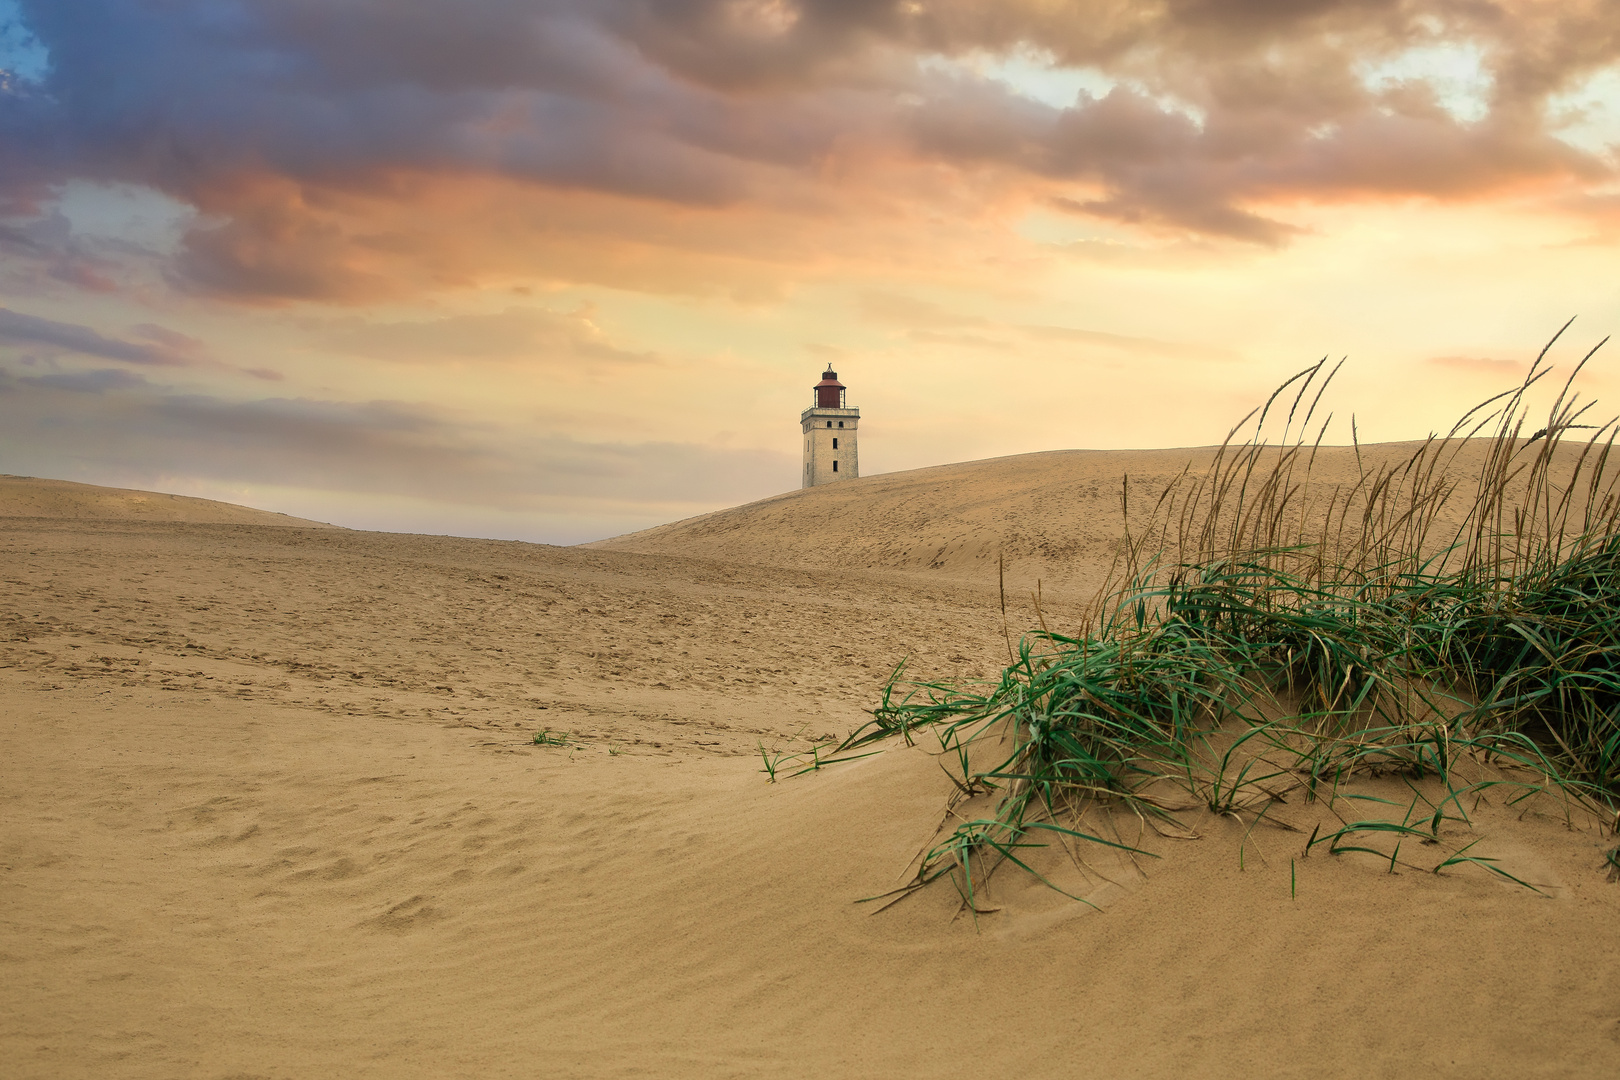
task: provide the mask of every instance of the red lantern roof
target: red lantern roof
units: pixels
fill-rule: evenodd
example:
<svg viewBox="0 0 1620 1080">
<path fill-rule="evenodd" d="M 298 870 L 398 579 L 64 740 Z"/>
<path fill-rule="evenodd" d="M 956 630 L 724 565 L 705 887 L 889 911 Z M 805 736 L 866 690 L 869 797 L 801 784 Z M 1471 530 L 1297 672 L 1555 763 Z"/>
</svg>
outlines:
<svg viewBox="0 0 1620 1080">
<path fill-rule="evenodd" d="M 842 408 L 845 388 L 838 380 L 836 372 L 829 366 L 820 382 L 814 386 L 816 408 Z"/>
</svg>

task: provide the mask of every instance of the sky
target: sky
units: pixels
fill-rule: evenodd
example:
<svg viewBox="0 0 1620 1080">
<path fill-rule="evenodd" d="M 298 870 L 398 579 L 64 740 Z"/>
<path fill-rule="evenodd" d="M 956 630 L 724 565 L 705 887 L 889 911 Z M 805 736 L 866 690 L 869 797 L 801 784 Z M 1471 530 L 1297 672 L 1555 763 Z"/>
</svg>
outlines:
<svg viewBox="0 0 1620 1080">
<path fill-rule="evenodd" d="M 1328 398 L 1335 440 L 1419 437 L 1517 379 L 1547 338 L 1576 317 L 1550 356 L 1564 371 L 1620 324 L 1620 3 L 1611 0 L 0 0 L 0 471 L 218 498 L 357 527 L 574 544 L 791 490 L 800 482 L 798 415 L 830 363 L 860 410 L 863 475 L 1039 450 L 1210 445 L 1293 372 L 1323 357 L 1348 358 Z M 1599 351 L 1576 384 L 1586 395 L 1620 403 L 1620 342 Z"/>
</svg>

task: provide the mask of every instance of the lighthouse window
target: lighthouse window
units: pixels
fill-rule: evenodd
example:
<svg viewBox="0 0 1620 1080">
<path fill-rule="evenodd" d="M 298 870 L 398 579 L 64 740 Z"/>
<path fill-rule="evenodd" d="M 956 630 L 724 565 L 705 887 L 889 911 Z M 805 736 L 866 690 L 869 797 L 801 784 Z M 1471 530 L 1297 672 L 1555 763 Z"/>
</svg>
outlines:
<svg viewBox="0 0 1620 1080">
<path fill-rule="evenodd" d="M 840 428 L 844 428 L 844 422 L 840 421 L 837 426 Z"/>
<path fill-rule="evenodd" d="M 832 427 L 832 421 L 827 421 L 827 427 L 830 428 Z"/>
<path fill-rule="evenodd" d="M 833 440 L 832 447 L 834 450 L 838 449 L 838 440 L 836 437 Z"/>
<path fill-rule="evenodd" d="M 835 459 L 832 464 L 832 471 L 837 472 L 838 470 L 838 463 Z"/>
</svg>

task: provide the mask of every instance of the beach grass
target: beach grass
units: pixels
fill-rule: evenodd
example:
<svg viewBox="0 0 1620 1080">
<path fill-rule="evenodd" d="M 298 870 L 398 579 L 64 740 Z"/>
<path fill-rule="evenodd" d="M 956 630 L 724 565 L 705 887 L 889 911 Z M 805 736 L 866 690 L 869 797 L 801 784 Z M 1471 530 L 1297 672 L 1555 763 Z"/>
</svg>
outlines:
<svg viewBox="0 0 1620 1080">
<path fill-rule="evenodd" d="M 1564 813 L 1613 823 L 1620 798 L 1620 537 L 1613 421 L 1597 422 L 1566 380 L 1541 423 L 1532 422 L 1530 393 L 1549 377 L 1548 343 L 1520 385 L 1488 400 L 1399 460 L 1364 461 L 1352 420 L 1358 475 L 1330 485 L 1312 473 L 1331 418 L 1317 416 L 1336 369 L 1320 362 L 1295 375 L 1235 428 L 1206 470 L 1188 469 L 1140 509 L 1127 476 L 1121 494 L 1127 527 L 1110 580 L 1078 634 L 1041 627 L 1013 645 L 1000 678 L 978 683 L 914 682 L 898 666 L 869 722 L 834 752 L 834 758 L 891 738 L 937 737 L 957 787 L 956 800 L 989 809 L 964 816 L 918 858 L 916 875 L 892 899 L 945 877 L 955 883 L 967 908 L 978 913 L 984 882 L 1003 863 L 1037 874 L 1026 851 L 1055 837 L 1148 853 L 1084 825 L 1089 807 L 1114 807 L 1174 830 L 1189 804 L 1255 827 L 1284 799 L 1390 803 L 1401 817 L 1361 817 L 1309 838 L 1300 854 L 1364 852 L 1436 873 L 1470 866 L 1533 888 L 1440 831 L 1447 821 L 1471 830 L 1470 808 L 1489 792 L 1510 807 L 1546 796 Z M 1366 777 L 1402 777 L 1413 796 L 1402 806 L 1349 787 Z M 1421 864 L 1401 859 L 1403 847 L 1428 851 Z"/>
</svg>

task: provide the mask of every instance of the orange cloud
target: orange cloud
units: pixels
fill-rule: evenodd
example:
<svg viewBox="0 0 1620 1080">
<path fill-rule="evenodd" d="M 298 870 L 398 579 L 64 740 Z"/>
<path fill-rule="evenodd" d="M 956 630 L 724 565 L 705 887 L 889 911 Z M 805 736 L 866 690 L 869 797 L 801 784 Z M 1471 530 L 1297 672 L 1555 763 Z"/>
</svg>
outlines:
<svg viewBox="0 0 1620 1080">
<path fill-rule="evenodd" d="M 975 281 L 997 260 L 1028 261 L 1007 223 L 1025 202 L 1016 185 L 993 175 L 940 181 L 934 169 L 896 156 L 852 162 L 837 181 L 815 186 L 788 175 L 775 190 L 723 207 L 671 207 L 662 201 L 583 189 L 558 190 L 500 176 L 438 173 L 398 174 L 377 185 L 313 188 L 273 175 L 256 175 L 207 192 L 208 219 L 186 235 L 169 276 L 186 291 L 249 303 L 274 304 L 303 301 L 357 305 L 439 291 L 532 282 L 560 285 L 586 284 L 667 294 L 727 296 L 747 303 L 776 299 L 797 283 L 854 274 L 906 274 L 924 280 Z M 899 200 L 895 191 L 927 192 L 927 201 Z"/>
<path fill-rule="evenodd" d="M 1499 381 L 1523 376 L 1528 365 L 1524 362 L 1483 357 L 1459 356 L 1433 356 L 1426 361 L 1433 366 L 1475 375 L 1488 376 Z"/>
</svg>

